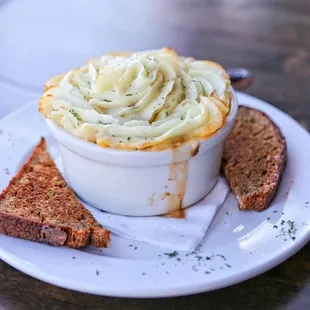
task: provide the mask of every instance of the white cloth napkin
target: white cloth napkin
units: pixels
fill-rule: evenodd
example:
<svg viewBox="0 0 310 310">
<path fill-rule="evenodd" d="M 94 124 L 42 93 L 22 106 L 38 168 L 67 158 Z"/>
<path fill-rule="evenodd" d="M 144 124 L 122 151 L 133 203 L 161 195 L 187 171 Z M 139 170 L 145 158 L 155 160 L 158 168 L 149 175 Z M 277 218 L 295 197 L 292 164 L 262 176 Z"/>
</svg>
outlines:
<svg viewBox="0 0 310 310">
<path fill-rule="evenodd" d="M 125 238 L 146 242 L 150 244 L 174 250 L 183 251 L 191 251 L 195 250 L 204 237 L 212 220 L 216 213 L 227 197 L 229 190 L 225 180 L 221 176 L 212 191 L 201 201 L 195 205 L 184 210 L 186 216 L 182 219 L 169 218 L 164 216 L 142 217 L 132 217 L 112 214 L 104 212 L 93 212 L 97 221 L 112 232 Z"/>
</svg>

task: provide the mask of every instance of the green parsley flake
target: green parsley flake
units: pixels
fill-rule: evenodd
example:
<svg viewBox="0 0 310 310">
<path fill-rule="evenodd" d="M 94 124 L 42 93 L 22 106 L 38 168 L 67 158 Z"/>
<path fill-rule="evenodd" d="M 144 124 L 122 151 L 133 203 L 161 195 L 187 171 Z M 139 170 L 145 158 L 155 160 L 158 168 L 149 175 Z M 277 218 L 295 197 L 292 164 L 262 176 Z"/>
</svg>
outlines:
<svg viewBox="0 0 310 310">
<path fill-rule="evenodd" d="M 287 222 L 290 227 L 290 230 L 293 230 L 294 228 L 294 222 L 293 222 L 289 220 Z"/>
<path fill-rule="evenodd" d="M 169 253 L 164 253 L 164 255 L 166 255 L 170 257 L 173 257 L 178 256 L 179 253 L 176 251 Z"/>
<path fill-rule="evenodd" d="M 77 120 L 82 121 L 82 120 L 78 113 L 71 109 L 71 110 L 68 111 L 77 119 Z"/>
<path fill-rule="evenodd" d="M 287 223 L 289 226 L 288 232 L 289 236 L 293 239 L 291 240 L 295 240 L 297 238 L 294 236 L 297 230 L 295 227 L 295 223 L 292 221 L 288 220 Z"/>
</svg>

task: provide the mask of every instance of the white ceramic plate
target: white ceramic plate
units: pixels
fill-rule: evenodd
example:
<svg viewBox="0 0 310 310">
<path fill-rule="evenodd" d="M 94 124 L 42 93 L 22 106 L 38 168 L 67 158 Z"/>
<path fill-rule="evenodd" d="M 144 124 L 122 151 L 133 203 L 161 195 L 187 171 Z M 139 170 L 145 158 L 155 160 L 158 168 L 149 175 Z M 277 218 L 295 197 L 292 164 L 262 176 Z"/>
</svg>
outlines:
<svg viewBox="0 0 310 310">
<path fill-rule="evenodd" d="M 216 216 L 200 248 L 195 253 L 180 253 L 171 257 L 165 253 L 172 251 L 125 239 L 113 235 L 109 248 L 101 250 L 90 247 L 80 250 L 52 247 L 0 235 L 0 258 L 23 272 L 48 283 L 78 291 L 103 295 L 129 297 L 162 297 L 186 295 L 212 290 L 231 285 L 253 277 L 272 268 L 287 259 L 306 244 L 310 238 L 310 190 L 310 167 L 309 163 L 310 143 L 309 134 L 294 120 L 279 110 L 262 101 L 244 94 L 238 94 L 240 104 L 251 106 L 263 111 L 272 117 L 281 128 L 288 144 L 288 162 L 280 188 L 270 208 L 260 213 L 238 211 L 236 200 L 231 194 Z M 41 135 L 47 137 L 52 155 L 57 156 L 57 150 L 42 118 L 37 111 L 36 103 L 32 103 L 0 120 L 0 189 L 4 188 Z"/>
</svg>

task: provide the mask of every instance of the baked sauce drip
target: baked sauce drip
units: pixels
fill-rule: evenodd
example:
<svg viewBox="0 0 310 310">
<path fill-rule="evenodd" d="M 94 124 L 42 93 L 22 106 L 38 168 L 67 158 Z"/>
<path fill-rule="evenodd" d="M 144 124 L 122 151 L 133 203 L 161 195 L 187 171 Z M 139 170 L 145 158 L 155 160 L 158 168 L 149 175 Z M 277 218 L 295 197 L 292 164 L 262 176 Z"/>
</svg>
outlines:
<svg viewBox="0 0 310 310">
<path fill-rule="evenodd" d="M 174 211 L 165 215 L 165 217 L 172 218 L 176 218 L 181 219 L 185 218 L 185 211 L 183 209 L 179 209 L 179 210 Z"/>
<path fill-rule="evenodd" d="M 179 218 L 184 218 L 184 211 L 182 210 L 183 204 L 183 199 L 185 195 L 187 186 L 188 174 L 188 160 L 179 162 L 181 154 L 177 149 L 172 149 L 172 159 L 173 163 L 170 164 L 169 169 L 169 179 L 168 177 L 169 182 L 174 182 L 175 186 L 174 192 L 167 196 L 168 205 L 167 208 L 168 217 Z"/>
<path fill-rule="evenodd" d="M 180 151 L 177 149 L 172 149 L 172 159 L 173 163 L 169 167 L 169 182 L 175 182 L 175 192 L 165 196 L 168 200 L 168 205 L 166 217 L 175 218 L 185 218 L 185 213 L 183 209 L 183 199 L 186 193 L 188 178 L 188 160 L 180 161 L 182 159 Z M 191 158 L 197 155 L 199 151 L 199 142 L 195 140 L 192 145 L 190 152 Z"/>
</svg>

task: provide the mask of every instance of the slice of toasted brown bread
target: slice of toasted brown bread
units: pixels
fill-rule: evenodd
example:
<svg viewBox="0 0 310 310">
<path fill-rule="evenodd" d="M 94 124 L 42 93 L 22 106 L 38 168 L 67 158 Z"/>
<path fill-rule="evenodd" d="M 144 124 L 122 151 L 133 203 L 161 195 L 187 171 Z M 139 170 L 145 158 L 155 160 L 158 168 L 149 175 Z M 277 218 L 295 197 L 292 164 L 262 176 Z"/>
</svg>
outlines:
<svg viewBox="0 0 310 310">
<path fill-rule="evenodd" d="M 278 187 L 286 161 L 287 156 L 286 151 L 286 142 L 279 129 L 267 115 L 257 110 L 247 107 L 241 106 L 239 110 L 236 122 L 232 130 L 225 143 L 222 164 L 222 169 L 231 189 L 237 198 L 240 210 L 251 210 L 262 211 L 268 207 Z"/>
<path fill-rule="evenodd" d="M 29 240 L 57 246 L 65 246 L 75 248 L 83 247 L 89 244 L 92 244 L 98 247 L 106 247 L 110 240 L 110 232 L 102 228 L 96 221 L 89 210 L 86 209 L 77 199 L 74 193 L 67 185 L 64 179 L 57 168 L 46 148 L 45 140 L 42 138 L 30 157 L 0 196 L 0 233 Z"/>
</svg>

